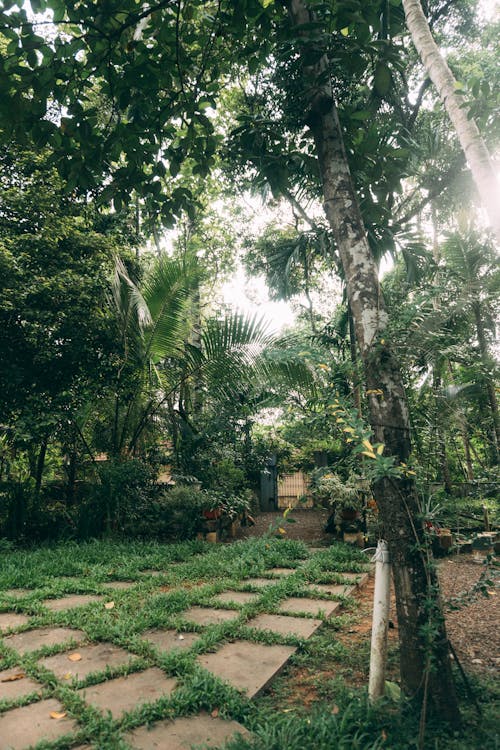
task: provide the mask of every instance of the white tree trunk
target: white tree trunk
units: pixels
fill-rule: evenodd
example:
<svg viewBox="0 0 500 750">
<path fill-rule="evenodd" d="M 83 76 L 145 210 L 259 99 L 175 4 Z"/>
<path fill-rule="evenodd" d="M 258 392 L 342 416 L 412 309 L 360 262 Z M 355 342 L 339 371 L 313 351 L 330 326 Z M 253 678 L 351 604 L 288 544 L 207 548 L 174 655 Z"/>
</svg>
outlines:
<svg viewBox="0 0 500 750">
<path fill-rule="evenodd" d="M 475 121 L 468 118 L 467 109 L 464 105 L 464 98 L 459 92 L 456 81 L 434 40 L 419 0 L 402 0 L 408 28 L 417 51 L 428 75 L 435 86 L 445 109 L 454 127 L 471 170 L 472 176 L 482 202 L 488 214 L 491 225 L 500 241 L 500 186 L 495 174 L 490 156 Z"/>
</svg>

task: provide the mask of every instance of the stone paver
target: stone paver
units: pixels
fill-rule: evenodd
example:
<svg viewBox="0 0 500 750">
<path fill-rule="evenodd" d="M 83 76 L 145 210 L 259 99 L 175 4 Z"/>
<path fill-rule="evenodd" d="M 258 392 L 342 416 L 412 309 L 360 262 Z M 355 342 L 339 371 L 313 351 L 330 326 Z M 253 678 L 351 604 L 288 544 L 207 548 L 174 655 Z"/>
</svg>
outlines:
<svg viewBox="0 0 500 750">
<path fill-rule="evenodd" d="M 269 587 L 267 586 L 275 585 L 278 581 L 267 578 L 248 578 L 241 581 L 241 585 L 242 584 L 258 588 Z"/>
<path fill-rule="evenodd" d="M 295 597 L 291 597 L 284 600 L 280 603 L 279 612 L 312 614 L 319 617 L 322 612 L 328 618 L 334 611 L 340 607 L 339 601 L 332 601 Z"/>
<path fill-rule="evenodd" d="M 140 672 L 109 680 L 103 683 L 78 690 L 83 699 L 104 712 L 109 711 L 114 719 L 118 719 L 125 713 L 145 703 L 150 703 L 154 702 L 164 695 L 169 695 L 175 688 L 178 682 L 173 678 L 168 678 L 161 669 L 154 667 Z"/>
<path fill-rule="evenodd" d="M 265 689 L 274 677 L 279 673 L 296 649 L 294 647 L 278 645 L 267 645 L 243 641 L 238 641 L 233 643 L 228 643 L 216 652 L 200 655 L 197 660 L 203 667 L 220 678 L 227 681 L 237 689 L 246 693 L 250 699 Z"/>
<path fill-rule="evenodd" d="M 227 621 L 236 619 L 238 615 L 238 612 L 231 610 L 216 609 L 199 607 L 191 607 L 182 613 L 184 619 L 188 621 L 202 626 L 216 624 L 220 624 Z"/>
<path fill-rule="evenodd" d="M 211 748 L 217 747 L 238 733 L 245 737 L 250 737 L 249 732 L 239 723 L 211 717 L 206 714 L 200 714 L 196 716 L 179 718 L 172 721 L 165 720 L 157 723 L 152 728 L 142 727 L 127 734 L 124 738 L 137 750 L 189 750 L 194 746 L 199 746 Z"/>
<path fill-rule="evenodd" d="M 354 587 L 350 585 L 342 584 L 321 584 L 311 583 L 304 588 L 312 594 L 316 591 L 317 592 L 321 592 L 331 596 L 347 596 L 353 591 Z"/>
<path fill-rule="evenodd" d="M 67 734 L 73 733 L 78 729 L 75 721 L 65 716 L 59 719 L 55 719 L 50 716 L 51 712 L 64 713 L 64 708 L 56 699 L 48 699 L 26 706 L 8 711 L 0 716 L 0 750 L 23 750 L 43 740 L 50 741 L 55 740 Z"/>
<path fill-rule="evenodd" d="M 66 596 L 60 599 L 47 599 L 42 602 L 44 606 L 53 612 L 56 612 L 72 608 L 84 606 L 89 603 L 102 601 L 102 596 L 86 594 L 77 594 Z"/>
<path fill-rule="evenodd" d="M 12 588 L 4 591 L 0 591 L 0 596 L 4 596 L 14 598 L 21 598 L 29 594 L 33 593 L 33 589 L 21 588 Z"/>
<path fill-rule="evenodd" d="M 134 655 L 110 643 L 100 643 L 93 645 L 85 646 L 75 651 L 69 651 L 42 659 L 39 664 L 52 672 L 60 679 L 68 680 L 77 679 L 81 680 L 94 672 L 99 672 L 108 668 L 114 668 L 128 663 L 134 659 Z M 72 660 L 70 657 L 76 654 L 80 656 L 80 660 Z"/>
<path fill-rule="evenodd" d="M 351 572 L 343 573 L 345 572 L 326 571 L 322 571 L 322 575 L 325 577 L 331 576 L 335 578 L 336 580 L 340 578 L 346 581 L 357 584 L 359 586 L 363 586 L 369 578 L 369 574 L 367 572 L 361 573 Z"/>
<path fill-rule="evenodd" d="M 4 641 L 6 645 L 23 655 L 29 652 L 37 650 L 45 646 L 52 646 L 62 644 L 69 641 L 79 642 L 85 639 L 85 634 L 79 630 L 67 628 L 44 628 L 30 630 L 7 637 Z"/>
<path fill-rule="evenodd" d="M 322 624 L 322 620 L 281 615 L 265 614 L 261 614 L 245 623 L 248 627 L 260 630 L 268 630 L 283 635 L 292 635 L 307 638 L 311 636 L 317 629 Z"/>
<path fill-rule="evenodd" d="M 213 601 L 217 603 L 234 603 L 240 605 L 244 605 L 250 603 L 254 601 L 260 597 L 260 595 L 255 593 L 238 591 L 227 591 L 215 596 Z"/>
<path fill-rule="evenodd" d="M 27 677 L 23 669 L 19 667 L 15 667 L 6 670 L 0 671 L 0 700 L 13 700 L 31 693 L 42 691 L 42 685 Z"/>
<path fill-rule="evenodd" d="M 98 584 L 103 588 L 107 590 L 127 590 L 136 586 L 137 584 L 136 582 L 128 581 L 111 581 Z"/>
<path fill-rule="evenodd" d="M 280 577 L 287 576 L 296 572 L 297 570 L 296 568 L 280 567 L 275 567 L 277 568 L 272 568 L 264 571 L 264 574 L 272 576 L 276 576 Z"/>
<path fill-rule="evenodd" d="M 169 651 L 175 648 L 189 648 L 199 639 L 199 635 L 194 633 L 179 633 L 174 630 L 162 630 L 158 631 L 147 631 L 140 636 L 161 651 Z"/>
<path fill-rule="evenodd" d="M 164 571 L 155 570 L 151 569 L 140 570 L 141 575 L 156 576 L 162 576 L 166 575 L 166 572 Z"/>
<path fill-rule="evenodd" d="M 29 619 L 26 615 L 15 613 L 8 612 L 6 613 L 0 613 L 0 633 L 6 632 L 11 629 L 16 628 L 20 626 L 28 623 Z"/>
</svg>

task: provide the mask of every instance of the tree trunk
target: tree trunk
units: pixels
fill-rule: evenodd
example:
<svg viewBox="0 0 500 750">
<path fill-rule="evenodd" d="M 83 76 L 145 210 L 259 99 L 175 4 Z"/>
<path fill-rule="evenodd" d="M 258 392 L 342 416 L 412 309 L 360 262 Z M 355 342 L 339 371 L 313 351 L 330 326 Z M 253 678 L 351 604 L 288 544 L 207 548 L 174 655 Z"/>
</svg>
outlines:
<svg viewBox="0 0 500 750">
<path fill-rule="evenodd" d="M 493 463 L 497 465 L 499 458 L 500 434 L 500 423 L 497 398 L 494 384 L 490 375 L 491 358 L 489 354 L 483 323 L 483 319 L 480 300 L 473 303 L 473 308 L 481 360 L 483 367 L 483 375 L 487 390 L 492 422 L 491 437 L 491 448 Z"/>
<path fill-rule="evenodd" d="M 360 419 L 362 415 L 361 396 L 361 386 L 359 381 L 357 348 L 355 331 L 353 318 L 349 303 L 347 305 L 347 314 L 349 334 L 350 357 L 354 372 L 353 375 L 353 392 L 354 402 Z"/>
<path fill-rule="evenodd" d="M 34 495 L 38 498 L 40 494 L 42 482 L 45 463 L 46 454 L 48 443 L 48 438 L 44 437 L 41 443 L 40 448 L 38 455 L 36 464 L 35 479 L 35 486 Z"/>
<path fill-rule="evenodd" d="M 468 118 L 467 107 L 463 106 L 465 101 L 458 89 L 456 81 L 440 52 L 435 42 L 419 0 L 402 0 L 408 29 L 426 72 L 436 88 L 442 103 L 454 127 L 471 170 L 472 176 L 482 202 L 488 214 L 492 228 L 500 240 L 500 213 L 498 209 L 498 184 L 489 153 L 474 120 Z"/>
<path fill-rule="evenodd" d="M 365 380 L 369 396 L 369 415 L 376 442 L 385 443 L 385 453 L 396 457 L 397 463 L 406 462 L 410 453 L 409 413 L 400 370 L 388 343 L 383 337 L 388 318 L 378 280 L 378 270 L 371 253 L 349 169 L 337 112 L 330 84 L 327 57 L 316 55 L 316 64 L 303 63 L 304 90 L 308 97 L 307 123 L 313 135 L 322 183 L 325 213 L 335 238 L 345 277 L 358 345 L 365 368 Z M 418 501 L 414 480 L 407 478 L 383 478 L 374 483 L 373 490 L 379 509 L 393 565 L 399 628 L 401 680 L 404 693 L 420 701 L 433 705 L 441 719 L 456 722 L 459 714 L 436 575 L 425 554 L 422 524 L 417 521 Z M 288 0 L 289 14 L 296 31 L 300 53 L 309 52 L 316 46 L 310 32 L 315 18 L 302 0 Z M 429 631 L 434 635 L 429 643 Z"/>
</svg>

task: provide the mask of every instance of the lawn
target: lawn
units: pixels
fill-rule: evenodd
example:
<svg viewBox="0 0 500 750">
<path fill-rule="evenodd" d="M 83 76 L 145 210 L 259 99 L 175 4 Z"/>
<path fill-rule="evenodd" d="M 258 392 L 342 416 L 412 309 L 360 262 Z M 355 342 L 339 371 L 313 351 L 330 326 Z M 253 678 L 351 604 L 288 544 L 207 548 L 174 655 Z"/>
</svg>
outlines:
<svg viewBox="0 0 500 750">
<path fill-rule="evenodd" d="M 0 725 L 0 750 L 11 747 L 3 729 L 15 709 L 26 705 L 45 706 L 56 716 L 48 722 L 62 736 L 38 744 L 36 748 L 87 748 L 170 747 L 135 743 L 144 726 L 159 726 L 162 721 L 206 714 L 215 721 L 233 720 L 251 732 L 252 738 L 231 740 L 229 748 L 272 750 L 345 748 L 410 747 L 411 721 L 401 725 L 395 705 L 388 702 L 376 711 L 368 707 L 363 689 L 353 688 L 342 678 L 368 654 L 346 648 L 344 639 L 356 617 L 357 602 L 350 595 L 353 581 L 343 577 L 344 573 L 364 573 L 367 557 L 343 544 L 311 552 L 303 542 L 269 537 L 218 546 L 193 541 L 177 544 L 96 542 L 0 553 L 0 628 L 14 616 L 13 625 L 0 641 Z M 258 644 L 291 656 L 281 674 L 273 680 L 271 689 L 260 691 L 254 685 L 252 698 L 206 667 L 217 652 L 243 640 L 252 649 Z M 299 625 L 297 632 L 256 627 L 260 617 L 272 614 Z M 56 642 L 37 640 L 35 652 L 26 647 L 19 633 L 66 634 Z M 307 701 L 296 687 L 305 673 L 316 675 L 313 701 Z M 13 698 L 15 682 L 33 680 L 33 688 Z M 317 602 L 317 611 L 297 611 L 296 600 Z M 254 659 L 250 655 L 248 667 L 233 679 L 250 680 Z M 133 685 L 136 678 L 138 693 L 126 701 L 123 685 Z M 434 747 L 461 747 L 445 735 Z M 105 700 L 100 709 L 92 697 L 94 689 Z M 107 682 L 129 674 L 128 680 L 109 684 L 110 690 L 105 696 Z M 157 683 L 159 692 L 148 692 L 150 684 Z M 317 620 L 325 621 L 316 631 Z"/>
</svg>

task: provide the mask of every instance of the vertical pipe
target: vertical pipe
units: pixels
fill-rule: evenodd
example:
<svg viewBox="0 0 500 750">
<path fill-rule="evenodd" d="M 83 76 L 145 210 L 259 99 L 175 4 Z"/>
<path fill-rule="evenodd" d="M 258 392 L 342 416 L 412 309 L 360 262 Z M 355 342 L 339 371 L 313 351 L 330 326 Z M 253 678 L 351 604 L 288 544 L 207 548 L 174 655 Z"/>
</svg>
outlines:
<svg viewBox="0 0 500 750">
<path fill-rule="evenodd" d="M 372 561 L 376 562 L 375 569 L 375 581 L 372 632 L 370 662 L 369 685 L 368 689 L 370 701 L 374 701 L 383 696 L 385 687 L 385 674 L 387 650 L 387 635 L 389 618 L 390 598 L 390 567 L 388 547 L 386 542 L 382 540 L 378 542 L 377 550 Z"/>
</svg>

